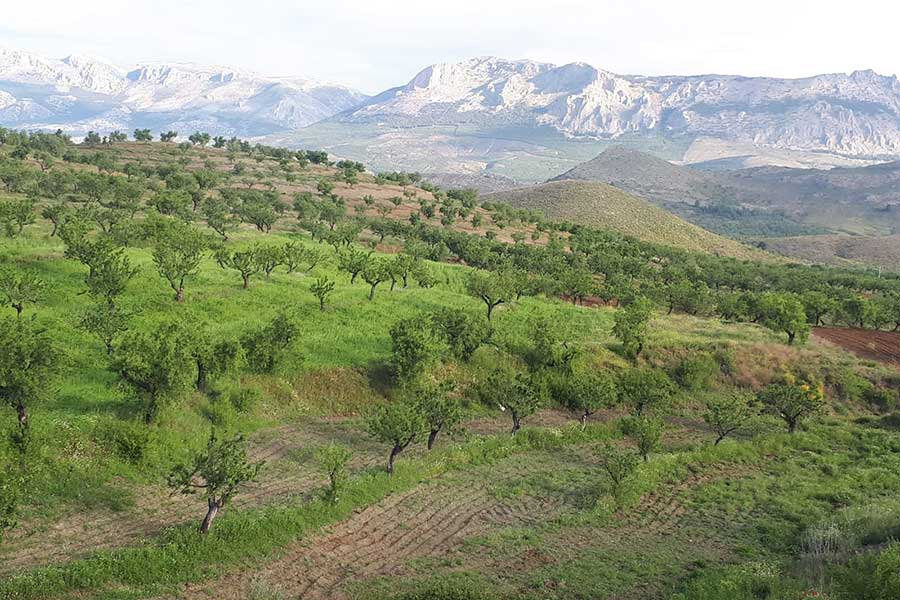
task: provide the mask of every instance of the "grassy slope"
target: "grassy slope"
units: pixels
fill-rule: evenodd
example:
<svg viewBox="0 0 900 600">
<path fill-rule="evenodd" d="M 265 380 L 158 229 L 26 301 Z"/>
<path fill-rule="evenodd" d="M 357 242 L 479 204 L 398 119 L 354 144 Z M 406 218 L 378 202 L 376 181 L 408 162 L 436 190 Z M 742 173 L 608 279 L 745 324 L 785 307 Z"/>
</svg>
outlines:
<svg viewBox="0 0 900 600">
<path fill-rule="evenodd" d="M 857 267 L 861 266 L 878 267 L 893 271 L 900 270 L 900 235 L 876 236 L 825 235 L 811 235 L 779 238 L 764 238 L 765 245 L 772 251 L 804 261 L 848 267 Z"/>
<path fill-rule="evenodd" d="M 502 436 L 456 449 L 443 441 L 437 456 L 401 460 L 400 477 L 392 482 L 376 473 L 385 449 L 367 442 L 360 423 L 351 421 L 332 428 L 334 414 L 353 414 L 382 399 L 387 389 L 383 366 L 390 353 L 389 327 L 397 320 L 439 306 L 457 306 L 480 312 L 482 305 L 463 293 L 464 266 L 431 264 L 442 275 L 435 289 L 378 290 L 375 302 L 367 302 L 364 284 L 351 285 L 330 259 L 307 275 L 276 272 L 268 282 L 258 276 L 245 292 L 236 273 L 220 269 L 209 259 L 188 283 L 186 304 L 174 305 L 169 288 L 155 272 L 147 249 L 133 248 L 128 253 L 141 270 L 122 299 L 141 327 L 175 316 L 206 319 L 218 336 L 236 336 L 265 322 L 279 310 L 290 310 L 301 322 L 300 342 L 276 374 L 268 376 L 235 375 L 216 384 L 219 391 L 254 386 L 263 392 L 262 402 L 249 412 L 234 414 L 221 399 L 190 394 L 161 417 L 147 458 L 140 465 L 127 464 L 99 442 L 98 431 L 136 414 L 135 404 L 117 387 L 99 343 L 76 328 L 77 315 L 89 302 L 82 293 L 84 268 L 61 257 L 62 247 L 42 221 L 14 240 L 0 238 L 0 257 L 38 270 L 51 286 L 46 301 L 27 310 L 55 323 L 55 336 L 68 355 L 64 377 L 55 395 L 32 414 L 46 466 L 19 530 L 0 549 L 0 560 L 51 540 L 59 548 L 58 569 L 30 571 L 0 587 L 0 597 L 72 597 L 72 589 L 88 588 L 82 597 L 131 598 L 183 591 L 183 583 L 221 575 L 230 563 L 239 563 L 238 580 L 245 587 L 256 566 L 284 552 L 303 566 L 306 554 L 289 554 L 321 525 L 350 520 L 351 511 L 378 511 L 397 494 L 416 488 L 411 508 L 487 488 L 489 514 L 507 515 L 478 530 L 464 530 L 428 556 L 412 552 L 395 562 L 385 550 L 387 572 L 406 569 L 413 579 L 383 581 L 385 591 L 460 571 L 484 575 L 492 588 L 544 598 L 596 597 L 598 592 L 626 598 L 655 597 L 688 570 L 749 556 L 787 558 L 799 530 L 833 516 L 838 505 L 860 507 L 898 494 L 895 433 L 871 434 L 844 421 L 792 439 L 772 432 L 753 445 L 729 444 L 707 454 L 697 446 L 709 438 L 699 422 L 696 397 L 686 395 L 666 437 L 666 450 L 644 467 L 633 510 L 611 516 L 591 446 L 609 431 L 561 427 L 558 420 L 532 438 L 533 419 L 516 443 Z M 192 530 L 202 511 L 202 499 L 158 515 L 146 510 L 158 504 L 162 477 L 173 460 L 202 443 L 211 422 L 254 431 L 254 451 L 269 458 L 262 482 L 226 511 L 208 543 L 201 543 Z M 665 347 L 728 345 L 739 351 L 737 363 L 748 382 L 781 369 L 784 362 L 859 364 L 833 348 L 788 349 L 775 342 L 777 336 L 753 325 L 729 325 L 677 315 L 654 322 L 650 355 L 665 358 Z M 613 312 L 608 309 L 586 309 L 544 298 L 526 298 L 497 312 L 498 341 L 522 345 L 536 317 L 550 317 L 568 341 L 584 350 L 586 362 L 623 365 L 609 333 Z M 336 509 L 301 502 L 324 483 L 308 458 L 314 448 L 336 438 L 352 445 L 361 462 L 354 466 L 354 489 Z M 149 525 L 126 536 L 112 528 L 106 547 L 128 546 L 94 560 L 67 562 L 93 550 L 75 542 L 95 536 L 101 525 L 143 520 Z M 272 235 L 263 236 L 245 227 L 228 243 L 309 241 L 287 216 Z M 320 312 L 307 288 L 314 277 L 325 275 L 338 281 L 328 311 Z M 685 486 L 695 467 L 736 463 L 749 466 Z M 385 198 L 400 191 L 365 183 L 340 190 L 353 200 L 369 190 Z M 750 504 L 755 512 L 721 536 L 709 535 L 710 523 L 730 522 Z M 398 528 L 387 518 L 383 527 L 427 540 L 434 532 L 413 522 Z M 678 520 L 646 528 L 640 520 L 675 506 Z M 461 373 L 471 379 L 492 363 L 489 348 Z M 307 187 L 324 172 L 311 167 L 293 187 Z M 148 161 L 160 158 L 157 148 L 124 148 Z M 355 595 L 366 596 L 365 583 L 373 573 L 360 573 Z M 285 597 L 297 596 L 290 582 L 279 580 L 274 562 L 275 585 L 287 585 Z M 330 573 L 353 573 L 354 564 L 336 566 Z M 482 515 L 464 513 L 447 517 L 480 520 Z M 503 419 L 490 430 L 499 434 L 509 426 Z M 781 455 L 775 468 L 760 457 Z M 59 545 L 52 536 L 69 526 Z M 425 484 L 444 486 L 436 496 Z M 838 490 L 842 502 L 836 505 L 830 490 Z M 656 501 L 676 497 L 679 505 Z M 445 482 L 437 476 L 456 469 Z M 240 598 L 247 588 L 233 586 Z"/>
<path fill-rule="evenodd" d="M 517 208 L 541 210 L 549 219 L 569 221 L 609 229 L 650 242 L 670 245 L 690 250 L 747 259 L 764 260 L 774 260 L 773 256 L 740 243 L 704 230 L 617 188 L 603 183 L 576 181 L 557 181 L 535 186 L 491 194 L 484 199 L 510 204 Z"/>
</svg>

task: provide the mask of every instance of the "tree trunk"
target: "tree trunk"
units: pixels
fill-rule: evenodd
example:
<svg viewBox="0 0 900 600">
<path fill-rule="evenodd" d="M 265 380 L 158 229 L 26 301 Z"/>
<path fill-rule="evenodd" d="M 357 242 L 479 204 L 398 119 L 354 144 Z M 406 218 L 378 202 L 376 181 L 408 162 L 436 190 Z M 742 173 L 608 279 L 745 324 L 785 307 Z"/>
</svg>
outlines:
<svg viewBox="0 0 900 600">
<path fill-rule="evenodd" d="M 438 429 L 432 429 L 430 432 L 427 443 L 427 450 L 431 450 L 438 435 L 440 430 Z"/>
<path fill-rule="evenodd" d="M 176 290 L 176 294 L 175 298 L 176 302 L 180 303 L 184 301 L 184 291 L 183 286 L 178 286 Z"/>
<path fill-rule="evenodd" d="M 16 303 L 12 305 L 16 311 L 17 317 L 21 317 L 22 311 L 23 313 L 24 305 L 21 303 Z"/>
<path fill-rule="evenodd" d="M 24 403 L 19 402 L 16 407 L 18 421 L 20 428 L 25 429 L 29 428 L 29 416 L 27 410 L 27 408 Z"/>
<path fill-rule="evenodd" d="M 397 455 L 403 450 L 399 445 L 394 445 L 389 456 L 387 467 L 387 472 L 392 475 L 394 471 L 394 460 Z"/>
<path fill-rule="evenodd" d="M 795 419 L 789 419 L 788 422 L 788 430 L 790 434 L 791 434 L 795 433 L 797 426 L 797 420 Z"/>
<path fill-rule="evenodd" d="M 243 283 L 243 289 L 248 289 L 250 276 L 248 275 L 242 275 Z"/>
<path fill-rule="evenodd" d="M 590 414 L 587 410 L 585 410 L 580 419 L 583 431 L 586 427 L 587 422 Z"/>
<path fill-rule="evenodd" d="M 202 361 L 197 361 L 197 370 L 196 389 L 202 393 L 206 393 L 207 389 L 207 383 L 208 377 L 207 370 L 204 365 Z"/>
<path fill-rule="evenodd" d="M 720 433 L 714 443 L 714 446 L 716 446 L 724 439 L 725 435 Z"/>
<path fill-rule="evenodd" d="M 355 272 L 351 274 L 351 279 L 350 281 L 351 285 L 354 284 L 357 277 L 358 273 Z"/>
<path fill-rule="evenodd" d="M 374 299 L 375 292 L 377 284 L 372 284 L 370 290 L 368 297 L 368 301 L 369 299 L 370 301 Z"/>
<path fill-rule="evenodd" d="M 206 535 L 209 531 L 213 522 L 222 506 L 222 503 L 213 499 L 208 499 L 208 510 L 200 526 L 199 533 Z"/>
<path fill-rule="evenodd" d="M 513 426 L 510 433 L 514 436 L 521 427 L 520 419 L 518 414 L 512 411 Z"/>
<path fill-rule="evenodd" d="M 793 344 L 795 340 L 796 332 L 787 332 L 788 336 L 788 345 L 793 345 Z"/>
</svg>

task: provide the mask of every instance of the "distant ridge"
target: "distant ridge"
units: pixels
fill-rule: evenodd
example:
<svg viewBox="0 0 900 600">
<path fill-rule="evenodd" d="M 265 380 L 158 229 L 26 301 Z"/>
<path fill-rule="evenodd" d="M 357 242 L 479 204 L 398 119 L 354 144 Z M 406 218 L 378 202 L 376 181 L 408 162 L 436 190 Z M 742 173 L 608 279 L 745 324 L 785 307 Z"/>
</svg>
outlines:
<svg viewBox="0 0 900 600">
<path fill-rule="evenodd" d="M 670 245 L 687 250 L 737 258 L 769 261 L 776 260 L 773 255 L 705 230 L 643 200 L 605 183 L 564 180 L 489 194 L 483 198 L 492 201 L 501 202 L 518 208 L 539 210 L 551 220 L 566 221 L 608 229 L 649 242 Z"/>
<path fill-rule="evenodd" d="M 724 188 L 725 179 L 717 174 L 677 165 L 647 153 L 621 146 L 612 146 L 594 158 L 577 166 L 554 178 L 550 181 L 574 180 L 606 182 L 645 199 L 657 202 L 706 202 L 726 192 Z"/>
<path fill-rule="evenodd" d="M 103 132 L 149 127 L 156 131 L 174 129 L 187 136 L 198 128 L 216 134 L 259 135 L 310 124 L 360 104 L 367 96 L 343 86 L 295 77 L 272 77 L 221 66 L 206 66 L 183 63 L 146 63 L 123 69 L 100 59 L 81 56 L 53 59 L 22 51 L 0 48 L 0 126 L 31 129 L 62 130 L 78 136 L 92 129 Z"/>
</svg>

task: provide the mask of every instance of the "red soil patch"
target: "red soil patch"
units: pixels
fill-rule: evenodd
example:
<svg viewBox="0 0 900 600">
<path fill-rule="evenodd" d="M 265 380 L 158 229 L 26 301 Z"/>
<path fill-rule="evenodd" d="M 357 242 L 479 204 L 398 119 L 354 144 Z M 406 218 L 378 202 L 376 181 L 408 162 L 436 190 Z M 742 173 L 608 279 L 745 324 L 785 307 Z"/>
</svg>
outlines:
<svg viewBox="0 0 900 600">
<path fill-rule="evenodd" d="M 900 364 L 900 332 L 890 332 L 853 328 L 832 328 L 821 327 L 812 329 L 812 335 L 835 344 L 861 357 L 891 364 Z"/>
</svg>

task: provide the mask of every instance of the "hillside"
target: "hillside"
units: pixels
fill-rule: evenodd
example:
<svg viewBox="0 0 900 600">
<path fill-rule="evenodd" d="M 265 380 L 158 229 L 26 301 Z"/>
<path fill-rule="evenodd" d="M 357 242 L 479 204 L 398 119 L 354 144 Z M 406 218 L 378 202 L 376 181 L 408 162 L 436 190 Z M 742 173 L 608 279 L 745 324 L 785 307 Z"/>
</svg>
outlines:
<svg viewBox="0 0 900 600">
<path fill-rule="evenodd" d="M 895 272 L 900 271 L 900 235 L 876 236 L 817 235 L 795 237 L 765 238 L 759 241 L 765 244 L 767 250 L 805 262 L 843 266 L 859 267 L 863 266 L 879 268 Z"/>
<path fill-rule="evenodd" d="M 900 230 L 900 161 L 853 168 L 840 167 L 828 170 L 775 167 L 714 171 L 674 164 L 643 152 L 623 147 L 614 147 L 556 177 L 552 181 L 578 180 L 609 183 L 656 204 L 692 223 L 719 234 L 764 244 L 769 251 L 805 261 L 846 266 L 874 266 L 896 270 L 898 247 L 895 231 Z"/>
<path fill-rule="evenodd" d="M 735 600 L 732 589 L 787 589 L 770 600 L 797 600 L 802 589 L 842 600 L 867 597 L 868 579 L 843 596 L 846 555 L 813 555 L 818 534 L 847 538 L 847 555 L 889 574 L 900 492 L 896 334 L 870 314 L 900 314 L 900 276 L 716 258 L 716 248 L 692 254 L 587 227 L 570 230 L 530 211 L 484 201 L 464 190 L 438 190 L 409 172 L 373 173 L 314 151 L 295 152 L 231 139 L 222 148 L 157 142 L 72 143 L 60 135 L 0 132 L 0 599 L 358 600 L 620 598 L 624 600 Z M 621 227 L 638 224 L 679 244 L 710 242 L 702 231 L 603 183 L 557 182 L 538 187 L 571 191 Z M 853 329 L 812 337 L 802 293 L 813 292 L 814 320 Z M 798 417 L 777 412 L 784 394 L 810 411 Z M 864 353 L 859 343 L 868 332 L 879 334 L 879 353 Z M 772 560 L 759 575 L 757 556 Z"/>
<path fill-rule="evenodd" d="M 670 245 L 685 249 L 718 255 L 761 260 L 774 260 L 773 256 L 733 240 L 715 234 L 683 220 L 645 201 L 608 184 L 582 181 L 556 181 L 540 185 L 489 194 L 485 196 L 486 200 L 506 203 L 516 208 L 541 211 L 550 219 L 584 224 L 609 229 L 650 242 Z"/>
<path fill-rule="evenodd" d="M 656 203 L 669 202 L 691 203 L 698 201 L 708 202 L 711 198 L 724 195 L 725 191 L 719 184 L 719 179 L 716 174 L 677 165 L 645 152 L 622 146 L 613 146 L 591 159 L 551 179 L 551 181 L 574 180 L 604 182 Z"/>
</svg>

